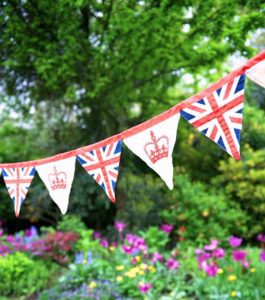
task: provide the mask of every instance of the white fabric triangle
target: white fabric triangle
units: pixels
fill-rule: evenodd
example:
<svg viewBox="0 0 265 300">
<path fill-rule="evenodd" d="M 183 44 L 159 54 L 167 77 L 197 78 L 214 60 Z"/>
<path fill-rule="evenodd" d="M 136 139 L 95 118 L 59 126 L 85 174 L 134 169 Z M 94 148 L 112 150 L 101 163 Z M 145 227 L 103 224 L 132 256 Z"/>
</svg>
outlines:
<svg viewBox="0 0 265 300">
<path fill-rule="evenodd" d="M 37 166 L 36 167 L 37 172 L 47 188 L 52 199 L 57 204 L 60 209 L 62 214 L 65 214 L 67 210 L 69 201 L 69 197 L 72 184 L 74 176 L 75 168 L 75 163 L 76 157 L 71 157 L 65 159 Z"/>
<path fill-rule="evenodd" d="M 253 67 L 246 71 L 246 75 L 253 81 L 257 84 L 265 88 L 265 60 L 264 60 L 253 66 Z"/>
<path fill-rule="evenodd" d="M 177 130 L 180 114 L 176 114 L 168 119 L 154 126 L 143 131 L 128 138 L 124 139 L 124 142 L 129 149 L 135 154 L 141 158 L 151 168 L 164 180 L 167 185 L 169 189 L 173 190 L 173 171 L 172 154 L 176 139 Z"/>
</svg>

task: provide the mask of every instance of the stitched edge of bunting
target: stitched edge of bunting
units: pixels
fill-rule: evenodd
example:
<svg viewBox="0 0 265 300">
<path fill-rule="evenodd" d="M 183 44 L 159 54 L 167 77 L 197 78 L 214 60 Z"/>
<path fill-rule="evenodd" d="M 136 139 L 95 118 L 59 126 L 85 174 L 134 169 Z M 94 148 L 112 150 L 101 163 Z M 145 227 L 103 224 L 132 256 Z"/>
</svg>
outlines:
<svg viewBox="0 0 265 300">
<path fill-rule="evenodd" d="M 264 50 L 249 60 L 243 65 L 237 69 L 233 71 L 221 79 L 204 90 L 182 101 L 174 106 L 168 110 L 144 122 L 126 130 L 122 132 L 90 145 L 82 147 L 63 153 L 55 155 L 50 157 L 32 161 L 19 162 L 15 163 L 4 163 L 0 164 L 0 168 L 7 167 L 16 167 L 35 166 L 44 164 L 78 155 L 81 152 L 86 151 L 90 151 L 103 146 L 107 144 L 122 140 L 142 131 L 147 129 L 155 125 L 180 112 L 184 108 L 189 105 L 201 99 L 218 88 L 226 83 L 235 77 L 243 74 L 249 69 L 259 62 L 265 59 L 265 50 Z"/>
</svg>

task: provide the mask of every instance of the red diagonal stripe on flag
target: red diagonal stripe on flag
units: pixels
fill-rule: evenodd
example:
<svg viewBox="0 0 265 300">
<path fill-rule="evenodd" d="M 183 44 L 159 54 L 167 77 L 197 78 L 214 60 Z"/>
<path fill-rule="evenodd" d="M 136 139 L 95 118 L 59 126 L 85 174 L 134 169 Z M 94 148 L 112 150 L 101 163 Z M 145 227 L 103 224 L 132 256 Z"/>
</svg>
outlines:
<svg viewBox="0 0 265 300">
<path fill-rule="evenodd" d="M 206 116 L 205 116 L 198 120 L 194 122 L 191 122 L 192 125 L 197 128 L 206 123 L 218 117 L 218 116 L 222 116 L 225 112 L 235 107 L 243 102 L 243 95 L 240 96 L 228 103 L 221 107 L 218 107 L 213 96 L 212 95 L 208 97 L 209 102 L 212 107 L 214 107 L 212 112 Z M 212 103 L 212 102 L 213 98 L 214 100 L 214 103 Z"/>
</svg>

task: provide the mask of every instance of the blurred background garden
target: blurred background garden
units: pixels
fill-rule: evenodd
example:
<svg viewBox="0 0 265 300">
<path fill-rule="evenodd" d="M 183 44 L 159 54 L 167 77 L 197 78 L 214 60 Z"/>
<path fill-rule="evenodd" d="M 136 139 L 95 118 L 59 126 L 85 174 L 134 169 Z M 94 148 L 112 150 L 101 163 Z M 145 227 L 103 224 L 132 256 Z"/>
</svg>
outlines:
<svg viewBox="0 0 265 300">
<path fill-rule="evenodd" d="M 42 300 L 63 299 L 100 299 L 223 300 L 228 299 L 265 300 L 265 90 L 247 79 L 245 90 L 244 114 L 241 144 L 241 161 L 235 160 L 181 119 L 173 155 L 174 169 L 174 189 L 169 191 L 162 180 L 137 157 L 124 147 L 122 154 L 116 190 L 116 203 L 112 204 L 102 190 L 78 163 L 77 165 L 67 214 L 63 217 L 39 177 L 35 176 L 18 218 L 14 216 L 13 205 L 2 177 L 0 183 L 0 299 L 38 299 Z M 209 86 L 265 48 L 265 5 L 263 0 L 145 0 L 141 1 L 131 0 L 3 0 L 0 4 L 0 163 L 24 161 L 38 159 L 94 143 L 147 120 Z"/>
</svg>

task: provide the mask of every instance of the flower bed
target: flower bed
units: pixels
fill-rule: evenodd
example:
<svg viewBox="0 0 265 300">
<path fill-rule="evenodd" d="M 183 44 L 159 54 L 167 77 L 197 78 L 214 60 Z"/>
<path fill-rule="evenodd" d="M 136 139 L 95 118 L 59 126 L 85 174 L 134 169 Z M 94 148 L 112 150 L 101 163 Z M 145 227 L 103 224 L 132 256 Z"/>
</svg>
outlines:
<svg viewBox="0 0 265 300">
<path fill-rule="evenodd" d="M 207 300 L 214 299 L 265 299 L 265 237 L 262 233 L 257 236 L 257 247 L 243 247 L 243 239 L 231 235 L 226 241 L 220 241 L 213 239 L 207 244 L 196 248 L 185 241 L 173 242 L 175 233 L 185 232 L 185 228 L 176 228 L 164 223 L 160 228 L 151 227 L 146 231 L 135 233 L 129 232 L 125 224 L 121 222 L 116 222 L 114 231 L 106 236 L 101 233 L 88 230 L 83 226 L 76 227 L 76 233 L 69 226 L 70 222 L 66 222 L 67 228 L 59 224 L 60 231 L 49 229 L 40 236 L 34 227 L 27 231 L 14 235 L 4 235 L 1 231 L 0 246 L 1 261 L 7 265 L 12 261 L 17 261 L 16 255 L 22 252 L 25 257 L 27 270 L 25 274 L 20 271 L 20 279 L 26 277 L 40 261 L 54 265 L 61 265 L 61 275 L 53 286 L 38 294 L 33 299 L 47 300 L 64 299 L 165 299 L 184 299 L 188 300 L 197 299 Z M 21 291 L 10 289 L 8 293 L 2 295 L 22 295 L 26 293 L 21 286 Z M 27 290 L 28 294 L 34 293 L 49 285 L 47 279 L 43 284 L 33 291 Z M 5 285 L 1 284 L 0 291 L 4 290 Z M 15 270 L 20 266 L 16 265 Z"/>
</svg>

